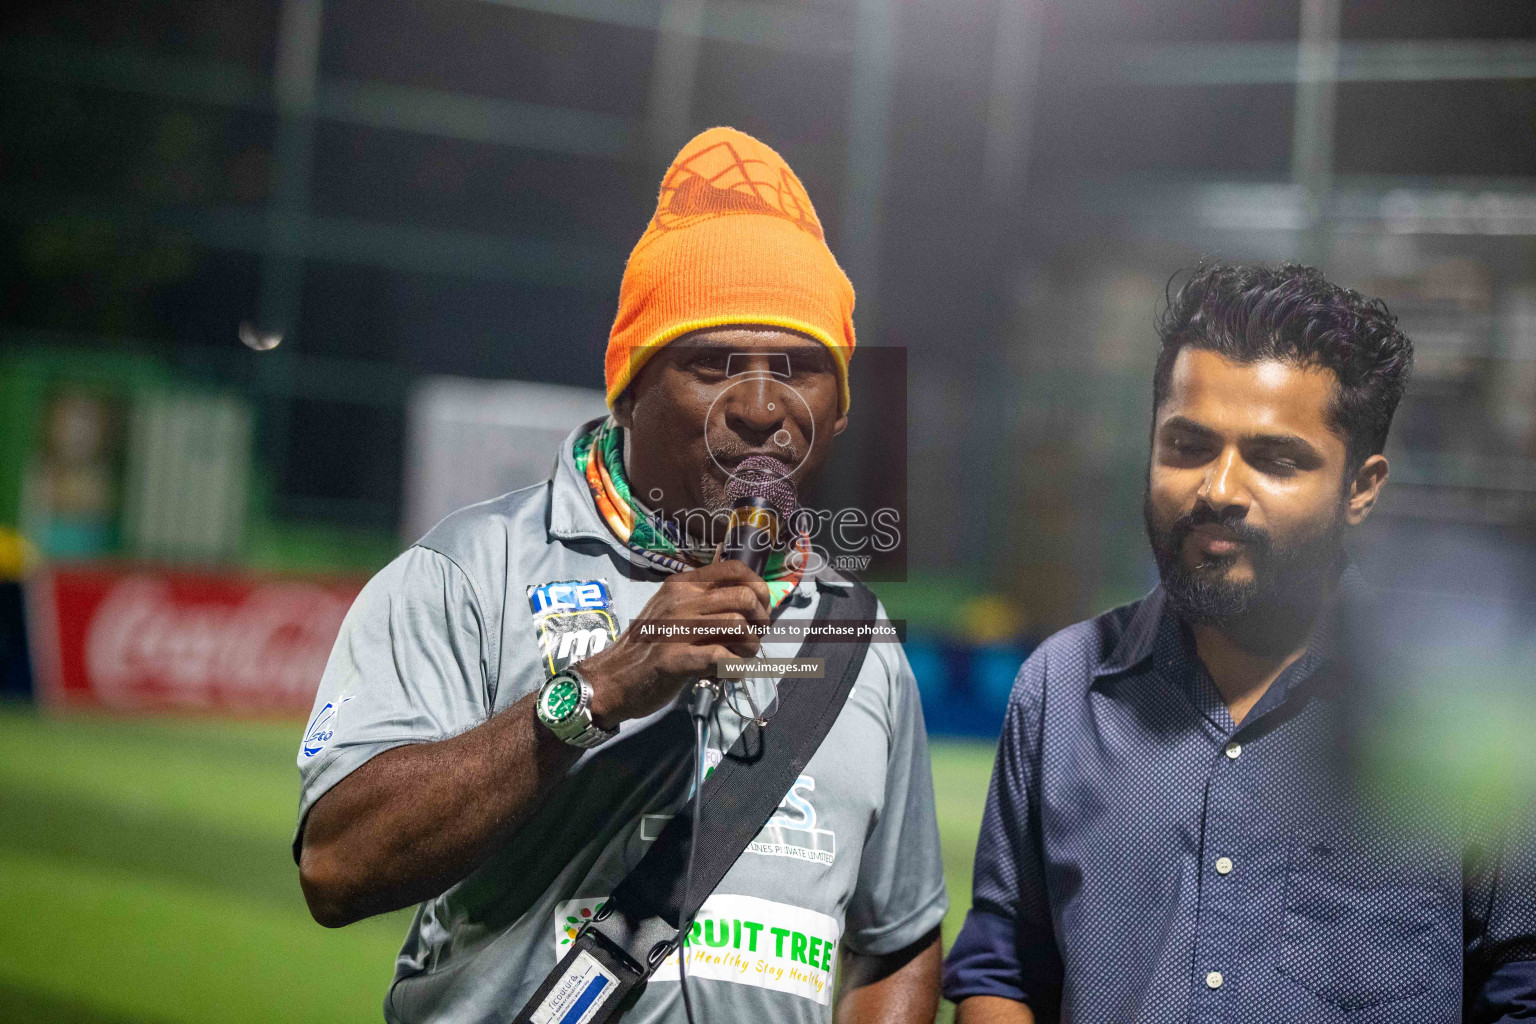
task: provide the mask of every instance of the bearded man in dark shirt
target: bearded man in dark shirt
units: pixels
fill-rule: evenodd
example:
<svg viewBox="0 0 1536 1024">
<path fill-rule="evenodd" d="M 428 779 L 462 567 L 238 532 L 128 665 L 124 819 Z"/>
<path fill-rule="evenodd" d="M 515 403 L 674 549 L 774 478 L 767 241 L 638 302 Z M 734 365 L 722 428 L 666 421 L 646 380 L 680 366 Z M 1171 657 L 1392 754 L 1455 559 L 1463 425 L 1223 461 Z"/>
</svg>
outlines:
<svg viewBox="0 0 1536 1024">
<path fill-rule="evenodd" d="M 1148 597 L 1052 636 L 1024 665 L 1011 695 L 977 854 L 973 908 L 946 964 L 945 988 L 961 1024 L 1045 1021 L 1232 1024 L 1415 1023 L 1536 1019 L 1536 837 L 1528 807 L 1514 807 L 1490 834 L 1471 801 L 1432 801 L 1371 785 L 1358 771 L 1357 741 L 1397 680 L 1358 671 L 1374 603 L 1344 552 L 1344 537 L 1368 518 L 1389 475 L 1383 447 L 1411 367 L 1413 348 L 1383 304 L 1333 285 L 1312 267 L 1209 266 L 1199 267 L 1171 300 L 1161 325 L 1144 519 L 1162 583 Z"/>
</svg>

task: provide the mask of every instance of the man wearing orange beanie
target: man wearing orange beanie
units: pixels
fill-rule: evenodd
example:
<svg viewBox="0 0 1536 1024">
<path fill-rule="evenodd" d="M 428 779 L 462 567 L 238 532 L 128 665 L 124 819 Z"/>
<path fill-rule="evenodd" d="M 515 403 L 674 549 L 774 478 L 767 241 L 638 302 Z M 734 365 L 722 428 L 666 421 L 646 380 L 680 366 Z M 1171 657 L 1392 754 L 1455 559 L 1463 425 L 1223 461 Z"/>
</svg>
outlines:
<svg viewBox="0 0 1536 1024">
<path fill-rule="evenodd" d="M 697 768 L 684 696 L 724 658 L 794 656 L 801 646 L 753 630 L 884 614 L 867 590 L 816 563 L 805 533 L 776 544 L 760 571 L 715 556 L 733 501 L 745 495 L 784 514 L 822 467 L 848 418 L 853 296 L 800 181 L 772 148 L 733 129 L 715 128 L 688 142 L 666 174 L 654 217 L 629 258 L 605 362 L 610 417 L 584 425 L 562 445 L 552 480 L 452 514 L 368 583 L 342 628 L 297 757 L 303 784 L 295 853 L 311 912 L 330 927 L 419 903 L 384 1009 L 389 1021 L 729 1022 L 932 1022 L 938 1002 L 939 924 L 947 907 L 924 729 L 915 680 L 898 643 L 872 643 L 826 659 L 827 677 L 784 686 L 770 677 L 727 681 L 697 761 L 719 775 L 704 784 L 699 863 L 719 868 L 692 891 L 692 861 L 662 854 L 686 849 Z M 631 919 L 666 932 L 634 990 L 596 937 Z M 739 821 L 739 857 L 712 857 L 705 841 L 755 798 L 765 816 Z M 786 784 L 764 785 L 751 763 L 798 741 L 805 756 L 784 760 Z M 816 731 L 804 728 L 811 686 L 838 692 Z M 695 628 L 673 643 L 645 639 L 680 621 Z"/>
</svg>

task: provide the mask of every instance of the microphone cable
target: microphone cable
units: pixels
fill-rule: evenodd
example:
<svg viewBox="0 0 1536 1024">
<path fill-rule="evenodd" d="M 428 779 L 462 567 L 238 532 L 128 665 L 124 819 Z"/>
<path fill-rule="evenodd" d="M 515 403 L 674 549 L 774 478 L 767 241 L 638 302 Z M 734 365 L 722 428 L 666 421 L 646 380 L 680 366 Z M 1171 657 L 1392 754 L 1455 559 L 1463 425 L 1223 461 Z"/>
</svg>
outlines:
<svg viewBox="0 0 1536 1024">
<path fill-rule="evenodd" d="M 683 884 L 681 907 L 686 908 L 690 900 L 702 810 L 701 794 L 705 778 L 708 721 L 718 697 L 717 684 L 701 679 L 695 686 L 689 710 L 694 726 L 695 747 L 692 826 L 690 832 L 689 849 Z M 694 921 L 692 915 L 685 921 L 680 921 L 680 936 L 678 948 L 680 985 L 688 1024 L 695 1024 L 686 970 L 686 948 Z"/>
</svg>

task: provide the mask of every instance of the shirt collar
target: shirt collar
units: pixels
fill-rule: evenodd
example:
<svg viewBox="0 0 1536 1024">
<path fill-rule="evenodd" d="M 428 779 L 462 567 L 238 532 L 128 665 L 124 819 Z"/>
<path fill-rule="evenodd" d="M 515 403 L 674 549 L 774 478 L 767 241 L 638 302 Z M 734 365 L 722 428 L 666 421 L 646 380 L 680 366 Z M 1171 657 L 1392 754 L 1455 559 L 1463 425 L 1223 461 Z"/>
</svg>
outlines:
<svg viewBox="0 0 1536 1024">
<path fill-rule="evenodd" d="M 1340 649 L 1343 633 L 1353 617 L 1370 609 L 1374 602 L 1374 597 L 1358 567 L 1345 555 L 1343 566 L 1329 605 L 1320 617 L 1309 646 L 1309 654 L 1318 657 L 1320 661 L 1332 660 L 1343 653 Z"/>
<path fill-rule="evenodd" d="M 586 479 L 576 465 L 574 457 L 574 445 L 578 437 L 593 430 L 603 421 L 599 418 L 583 424 L 566 437 L 557 454 L 551 486 L 549 532 L 552 537 L 561 540 L 595 540 L 604 543 L 622 555 L 626 561 L 633 561 L 629 552 L 600 517 Z"/>
<path fill-rule="evenodd" d="M 1159 628 L 1163 622 L 1166 598 L 1163 586 L 1159 585 L 1140 601 L 1110 654 L 1094 671 L 1095 677 L 1116 674 L 1130 670 L 1151 656 Z M 1173 618 L 1170 611 L 1167 618 Z"/>
</svg>

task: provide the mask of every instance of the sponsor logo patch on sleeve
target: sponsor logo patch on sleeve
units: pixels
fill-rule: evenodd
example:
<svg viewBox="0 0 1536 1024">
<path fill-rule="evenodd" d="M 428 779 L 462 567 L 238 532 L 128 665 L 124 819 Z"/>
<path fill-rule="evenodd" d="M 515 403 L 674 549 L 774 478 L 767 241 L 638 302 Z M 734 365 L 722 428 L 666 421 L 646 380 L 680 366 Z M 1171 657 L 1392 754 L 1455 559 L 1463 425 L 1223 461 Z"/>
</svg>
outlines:
<svg viewBox="0 0 1536 1024">
<path fill-rule="evenodd" d="M 327 702 L 316 713 L 306 728 L 301 747 L 301 755 L 303 759 L 309 759 L 321 753 L 333 737 L 337 728 L 340 709 L 352 697 L 343 697 L 337 703 Z"/>
</svg>

